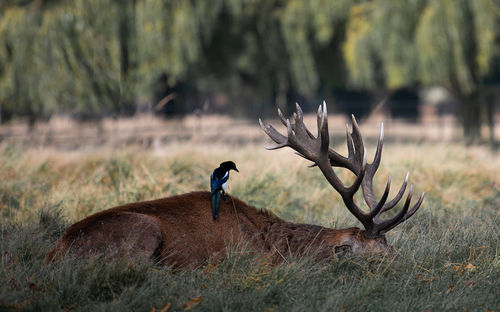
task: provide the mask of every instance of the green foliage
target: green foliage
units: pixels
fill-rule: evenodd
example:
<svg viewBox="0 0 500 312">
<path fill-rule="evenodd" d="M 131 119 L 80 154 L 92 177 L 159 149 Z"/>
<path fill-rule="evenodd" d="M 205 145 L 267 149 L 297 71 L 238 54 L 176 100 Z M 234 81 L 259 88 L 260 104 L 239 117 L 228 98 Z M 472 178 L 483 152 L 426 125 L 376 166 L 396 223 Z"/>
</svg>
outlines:
<svg viewBox="0 0 500 312">
<path fill-rule="evenodd" d="M 346 34 L 347 38 L 344 47 L 344 53 L 350 74 L 351 81 L 354 85 L 372 89 L 382 86 L 392 90 L 411 85 L 419 79 L 415 75 L 415 58 L 417 53 L 413 41 L 413 35 L 424 1 L 396 1 L 384 0 L 382 1 L 371 1 L 359 4 L 351 10 Z"/>
<path fill-rule="evenodd" d="M 14 7 L 6 10 L 0 22 L 0 37 L 2 41 L 0 52 L 0 60 L 5 70 L 1 75 L 0 88 L 5 91 L 0 99 L 4 104 L 4 111 L 17 115 L 26 115 L 31 117 L 48 116 L 53 113 L 69 111 L 79 114 L 92 114 L 111 108 L 119 104 L 120 92 L 120 69 L 117 54 L 117 39 L 114 34 L 116 26 L 112 21 L 116 19 L 116 10 L 112 5 L 112 1 L 96 0 L 94 1 L 73 1 L 69 4 L 50 9 L 38 11 L 28 7 Z M 107 12 L 105 16 L 99 12 Z"/>
<path fill-rule="evenodd" d="M 226 112 L 243 117 L 261 116 L 278 106 L 284 109 L 294 101 L 309 102 L 334 97 L 338 92 L 353 88 L 368 92 L 377 100 L 401 88 L 440 86 L 447 87 L 460 103 L 460 112 L 466 136 L 478 136 L 481 123 L 479 104 L 485 82 L 494 83 L 499 80 L 496 63 L 500 60 L 500 4 L 494 0 L 460 1 L 440 0 L 303 1 L 293 0 L 216 0 L 211 1 L 155 0 L 78 0 L 20 1 L 11 0 L 0 3 L 0 122 L 17 116 L 28 117 L 32 126 L 36 118 L 47 118 L 54 114 L 71 114 L 83 118 L 97 118 L 103 115 L 126 114 L 163 107 L 167 113 L 190 113 L 209 104 L 213 112 Z M 161 103 L 167 98 L 174 102 Z"/>
<path fill-rule="evenodd" d="M 137 1 L 136 12 L 137 16 L 138 58 L 140 59 L 139 72 L 140 77 L 146 79 L 150 83 L 161 74 L 165 74 L 169 77 L 168 84 L 172 85 L 187 78 L 188 70 L 194 63 L 198 61 L 202 52 L 202 45 L 210 41 L 219 14 L 222 8 L 223 1 L 169 1 L 148 0 L 144 1 Z"/>
<path fill-rule="evenodd" d="M 351 84 L 359 88 L 367 89 L 383 98 L 387 94 L 400 88 L 410 88 L 420 83 L 424 86 L 441 86 L 447 88 L 459 103 L 458 114 L 461 117 L 465 135 L 471 143 L 480 138 L 481 117 L 480 108 L 484 84 L 493 75 L 494 63 L 499 61 L 500 13 L 500 3 L 490 0 L 469 1 L 425 0 L 402 1 L 384 0 L 374 0 L 355 5 L 350 12 L 344 46 L 344 56 L 350 75 Z"/>
<path fill-rule="evenodd" d="M 299 92 L 310 97 L 314 95 L 318 88 L 320 82 L 320 78 L 318 68 L 322 64 L 318 64 L 314 53 L 315 46 L 326 46 L 332 41 L 335 31 L 343 31 L 340 26 L 345 21 L 351 5 L 352 1 L 330 1 L 316 0 L 314 1 L 288 1 L 280 16 L 281 20 L 281 26 L 287 49 L 290 59 L 290 66 L 293 78 Z"/>
<path fill-rule="evenodd" d="M 350 12 L 344 48 L 344 52 L 352 83 L 360 87 L 374 89 L 380 82 L 390 90 L 408 86 L 420 81 L 427 85 L 440 85 L 448 88 L 456 95 L 466 95 L 476 91 L 482 78 L 487 75 L 495 56 L 495 51 L 499 49 L 495 40 L 500 34 L 498 24 L 500 20 L 500 7 L 493 1 L 488 0 L 472 1 L 447 1 L 443 0 L 425 1 L 421 0 L 403 1 L 380 0 L 365 2 L 354 6 Z"/>
<path fill-rule="evenodd" d="M 69 1 L 47 1 L 41 5 L 36 1 L 12 1 L 4 3 L 0 9 L 0 101 L 3 117 L 27 116 L 33 119 L 67 112 L 82 116 L 97 116 L 104 113 L 122 113 L 135 108 L 137 103 L 152 102 L 156 92 L 187 84 L 194 92 L 208 97 L 221 93 L 230 97 L 232 105 L 228 110 L 241 115 L 250 112 L 264 112 L 267 105 L 275 102 L 284 107 L 292 90 L 311 99 L 316 97 L 321 81 L 332 80 L 328 74 L 322 73 L 317 61 L 324 63 L 333 52 L 328 52 L 336 31 L 340 34 L 351 4 L 349 0 L 332 2 L 320 0 L 307 2 L 295 1 L 250 1 L 224 0 L 210 1 L 111 0 Z M 166 77 L 165 84 L 158 87 L 160 77 Z M 322 58 L 317 53 L 322 49 L 326 49 Z M 330 69 L 327 73 L 338 72 Z"/>
</svg>

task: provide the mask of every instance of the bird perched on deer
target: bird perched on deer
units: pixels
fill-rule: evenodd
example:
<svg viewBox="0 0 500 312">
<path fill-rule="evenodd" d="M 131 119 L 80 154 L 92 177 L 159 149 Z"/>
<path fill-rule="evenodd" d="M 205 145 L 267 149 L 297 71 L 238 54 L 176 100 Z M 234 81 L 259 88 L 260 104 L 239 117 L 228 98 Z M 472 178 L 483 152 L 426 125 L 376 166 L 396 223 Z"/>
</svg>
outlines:
<svg viewBox="0 0 500 312">
<path fill-rule="evenodd" d="M 218 210 L 220 205 L 220 201 L 221 195 L 224 200 L 226 200 L 225 191 L 227 189 L 227 185 L 229 177 L 229 171 L 232 170 L 239 172 L 234 162 L 230 161 L 226 161 L 222 163 L 221 162 L 220 166 L 213 171 L 210 177 L 211 192 L 212 204 L 212 214 L 213 220 L 216 220 L 218 215 Z"/>
</svg>

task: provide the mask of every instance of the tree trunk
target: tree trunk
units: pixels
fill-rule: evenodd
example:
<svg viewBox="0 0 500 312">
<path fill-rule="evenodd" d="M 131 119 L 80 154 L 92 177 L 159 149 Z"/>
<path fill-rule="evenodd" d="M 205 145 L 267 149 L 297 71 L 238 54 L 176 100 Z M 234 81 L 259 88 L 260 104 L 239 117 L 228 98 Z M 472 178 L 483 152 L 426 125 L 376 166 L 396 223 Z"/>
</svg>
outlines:
<svg viewBox="0 0 500 312">
<path fill-rule="evenodd" d="M 463 133 L 465 140 L 466 144 L 470 145 L 479 143 L 481 139 L 481 135 L 480 131 L 481 129 L 480 106 L 478 93 L 474 93 L 468 96 L 460 98 L 460 115 L 462 121 Z"/>
<path fill-rule="evenodd" d="M 499 91 L 498 86 L 491 86 L 487 87 L 483 93 L 484 103 L 484 115 L 488 126 L 489 132 L 489 143 L 491 147 L 495 147 L 496 141 L 495 143 L 494 130 L 494 109 L 495 103 L 497 99 L 498 93 Z"/>
<path fill-rule="evenodd" d="M 496 143 L 494 132 L 495 132 L 494 125 L 495 127 L 494 120 L 494 101 L 490 101 L 486 103 L 486 108 L 487 120 L 489 132 L 489 143 L 491 147 L 495 147 Z"/>
<path fill-rule="evenodd" d="M 133 92 L 131 89 L 132 85 L 131 78 L 131 70 L 133 66 L 133 53 L 132 48 L 134 37 L 134 31 L 133 26 L 135 23 L 135 9 L 136 1 L 132 0 L 131 1 L 117 2 L 119 12 L 118 33 L 120 52 L 120 73 L 121 77 L 120 88 L 120 98 L 118 102 L 118 107 L 117 111 L 121 116 L 125 113 L 129 113 L 133 106 L 134 96 Z"/>
</svg>

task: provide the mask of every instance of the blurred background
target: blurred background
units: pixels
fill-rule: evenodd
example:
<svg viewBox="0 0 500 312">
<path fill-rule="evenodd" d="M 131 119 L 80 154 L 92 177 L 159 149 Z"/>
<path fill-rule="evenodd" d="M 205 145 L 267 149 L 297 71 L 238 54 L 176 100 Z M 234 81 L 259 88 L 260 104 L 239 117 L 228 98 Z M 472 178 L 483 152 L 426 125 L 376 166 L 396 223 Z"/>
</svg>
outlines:
<svg viewBox="0 0 500 312">
<path fill-rule="evenodd" d="M 59 144 L 71 147 L 85 142 L 98 144 L 117 139 L 120 145 L 131 141 L 151 146 L 170 139 L 188 139 L 205 134 L 216 125 L 227 124 L 229 128 L 214 130 L 209 139 L 219 138 L 221 133 L 231 128 L 234 141 L 237 133 L 248 134 L 248 129 L 234 125 L 256 125 L 256 117 L 273 117 L 278 106 L 288 115 L 298 101 L 306 112 L 313 112 L 323 100 L 327 101 L 330 115 L 342 121 L 338 124 L 341 130 L 347 115 L 354 114 L 363 122 L 386 120 L 391 125 L 401 125 L 398 131 L 406 137 L 419 136 L 434 140 L 462 140 L 468 144 L 495 144 L 500 120 L 500 1 L 494 0 L 375 0 L 369 1 L 327 0 L 29 0 L 0 0 L 0 140 L 44 144 Z M 77 142 L 68 129 L 78 129 Z"/>
<path fill-rule="evenodd" d="M 0 311 L 87 310 L 142 311 L 174 309 L 298 311 L 302 310 L 363 311 L 499 311 L 500 263 L 500 0 L 0 0 L 0 282 Z M 409 171 L 414 204 L 421 192 L 426 192 L 425 202 L 415 216 L 389 233 L 388 241 L 399 252 L 396 261 L 335 259 L 329 264 L 294 258 L 284 266 L 270 266 L 237 249 L 224 264 L 179 274 L 143 266 L 102 265 L 99 261 L 83 265 L 45 266 L 41 262 L 68 225 L 105 208 L 210 188 L 210 173 L 224 160 L 233 160 L 241 172 L 231 175 L 229 193 L 255 207 L 263 208 L 286 220 L 335 228 L 360 226 L 320 170 L 307 168 L 311 163 L 294 154 L 290 148 L 267 151 L 270 140 L 259 126 L 258 117 L 286 133 L 275 112 L 279 107 L 285 116 L 292 116 L 297 101 L 303 108 L 305 125 L 316 134 L 316 110 L 324 99 L 328 106 L 329 143 L 335 151 L 347 156 L 345 126 L 355 114 L 363 136 L 368 164 L 372 162 L 379 136 L 380 122 L 384 121 L 385 141 L 381 165 L 373 181 L 375 199 L 381 198 L 389 175 L 393 182 L 389 199 L 394 198 Z M 345 168 L 334 168 L 341 182 L 350 186 L 356 176 Z M 360 190 L 354 200 L 368 213 Z M 404 201 L 388 215 L 401 211 Z M 199 306 L 189 305 L 197 295 Z"/>
</svg>

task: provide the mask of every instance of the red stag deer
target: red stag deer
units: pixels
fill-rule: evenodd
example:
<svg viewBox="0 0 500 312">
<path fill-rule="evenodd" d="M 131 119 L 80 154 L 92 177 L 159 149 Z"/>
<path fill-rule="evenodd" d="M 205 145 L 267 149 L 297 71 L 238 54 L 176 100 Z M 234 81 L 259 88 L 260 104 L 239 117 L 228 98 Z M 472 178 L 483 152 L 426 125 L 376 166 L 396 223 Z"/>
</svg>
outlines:
<svg viewBox="0 0 500 312">
<path fill-rule="evenodd" d="M 386 242 L 385 233 L 411 217 L 421 205 L 424 196 L 423 192 L 414 207 L 409 210 L 412 193 L 411 187 L 402 210 L 390 219 L 380 219 L 381 214 L 395 207 L 403 196 L 407 185 L 408 175 L 394 199 L 387 202 L 390 185 L 390 177 L 379 201 L 375 199 L 373 191 L 373 177 L 380 163 L 383 141 L 383 126 L 373 162 L 367 165 L 366 153 L 359 128 L 353 116 L 352 121 L 352 132 L 347 131 L 348 156 L 344 157 L 330 148 L 326 104 L 318 108 L 317 120 L 318 134 L 314 135 L 304 126 L 302 109 L 297 105 L 293 124 L 278 111 L 281 121 L 287 128 L 287 136 L 282 135 L 272 126 L 259 121 L 266 134 L 279 145 L 270 149 L 290 147 L 303 157 L 313 162 L 312 166 L 317 166 L 331 185 L 341 196 L 348 210 L 363 224 L 364 228 L 331 229 L 316 225 L 298 224 L 285 221 L 266 211 L 260 211 L 233 197 L 221 203 L 219 219 L 212 221 L 210 192 L 196 192 L 150 201 L 131 203 L 106 210 L 90 216 L 70 226 L 46 258 L 47 263 L 67 253 L 77 256 L 97 254 L 118 255 L 143 259 L 154 259 L 162 264 L 178 267 L 191 267 L 209 260 L 223 259 L 227 246 L 233 243 L 246 242 L 257 251 L 272 255 L 278 262 L 288 256 L 311 255 L 319 260 L 349 251 L 355 253 L 393 253 L 393 248 Z M 343 185 L 331 166 L 346 168 L 357 176 L 352 186 Z M 353 199 L 360 186 L 370 211 L 362 211 Z"/>
</svg>

